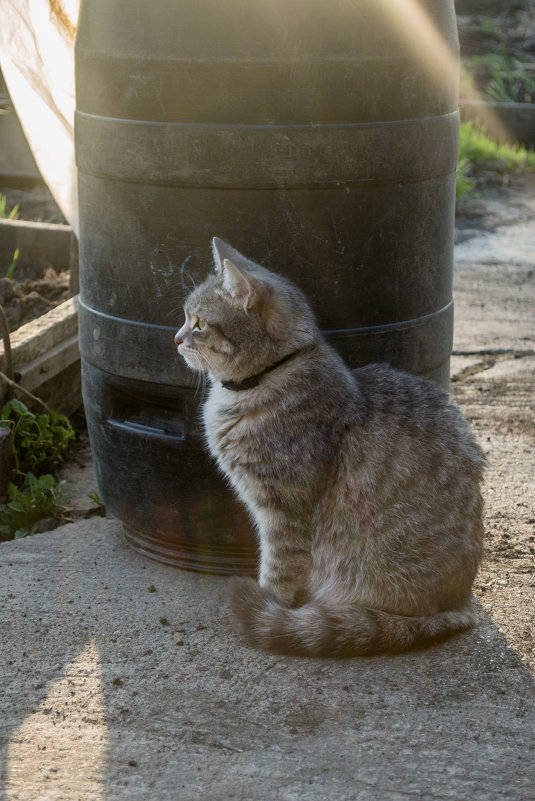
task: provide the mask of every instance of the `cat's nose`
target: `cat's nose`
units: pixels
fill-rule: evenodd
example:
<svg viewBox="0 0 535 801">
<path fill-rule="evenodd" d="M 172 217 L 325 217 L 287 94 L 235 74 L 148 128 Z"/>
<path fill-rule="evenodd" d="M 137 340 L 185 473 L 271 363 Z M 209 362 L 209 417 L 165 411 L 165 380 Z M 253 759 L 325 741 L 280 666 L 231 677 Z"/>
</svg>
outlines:
<svg viewBox="0 0 535 801">
<path fill-rule="evenodd" d="M 178 348 L 185 340 L 188 336 L 191 330 L 189 325 L 186 321 L 182 327 L 178 330 L 174 338 L 174 342 Z"/>
</svg>

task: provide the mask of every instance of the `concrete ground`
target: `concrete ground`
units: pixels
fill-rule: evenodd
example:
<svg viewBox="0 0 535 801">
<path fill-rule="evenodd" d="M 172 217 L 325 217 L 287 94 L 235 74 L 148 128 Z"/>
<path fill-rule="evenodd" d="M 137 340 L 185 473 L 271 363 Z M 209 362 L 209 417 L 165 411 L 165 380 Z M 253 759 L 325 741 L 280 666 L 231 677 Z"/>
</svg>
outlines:
<svg viewBox="0 0 535 801">
<path fill-rule="evenodd" d="M 356 801 L 529 801 L 535 798 L 535 656 L 533 639 L 535 615 L 535 517 L 533 487 L 535 460 L 535 186 L 533 182 L 489 196 L 458 222 L 455 279 L 456 325 L 451 390 L 473 425 L 489 459 L 486 489 L 487 556 L 475 586 L 480 623 L 473 631 L 431 648 L 401 655 L 339 661 L 288 658 L 257 652 L 245 647 L 230 630 L 221 607 L 222 578 L 184 572 L 146 559 L 126 546 L 117 520 L 95 516 L 33 537 L 0 545 L 0 626 L 2 673 L 0 732 L 0 801 L 221 801 Z M 91 466 L 74 471 L 84 497 L 93 490 Z"/>
</svg>

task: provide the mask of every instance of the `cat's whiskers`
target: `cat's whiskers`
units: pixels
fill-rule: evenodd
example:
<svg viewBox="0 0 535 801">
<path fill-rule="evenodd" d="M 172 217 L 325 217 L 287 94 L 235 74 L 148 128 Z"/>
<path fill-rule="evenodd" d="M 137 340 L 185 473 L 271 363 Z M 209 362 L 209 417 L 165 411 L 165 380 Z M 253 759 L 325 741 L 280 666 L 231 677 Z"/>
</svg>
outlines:
<svg viewBox="0 0 535 801">
<path fill-rule="evenodd" d="M 205 399 L 206 391 L 208 383 L 207 375 L 205 371 L 198 371 L 196 378 L 197 378 L 196 383 L 195 392 L 199 393 L 200 391 L 202 399 Z"/>
<path fill-rule="evenodd" d="M 207 372 L 211 373 L 212 377 L 216 378 L 218 371 L 211 358 L 203 351 L 200 355 L 199 359 L 202 365 L 200 369 L 203 371 L 203 377 L 206 382 L 207 379 Z M 203 360 L 205 364 L 202 364 Z"/>
<path fill-rule="evenodd" d="M 207 363 L 209 360 L 205 354 L 200 354 L 198 350 L 189 346 L 185 345 L 180 352 L 184 359 L 186 353 L 189 358 L 185 360 L 191 370 L 195 373 L 196 381 L 195 392 L 197 393 L 201 390 L 201 396 L 204 400 L 207 386 L 207 373 L 205 365 L 203 363 L 203 358 Z M 192 364 L 191 362 L 196 362 L 196 364 Z"/>
</svg>

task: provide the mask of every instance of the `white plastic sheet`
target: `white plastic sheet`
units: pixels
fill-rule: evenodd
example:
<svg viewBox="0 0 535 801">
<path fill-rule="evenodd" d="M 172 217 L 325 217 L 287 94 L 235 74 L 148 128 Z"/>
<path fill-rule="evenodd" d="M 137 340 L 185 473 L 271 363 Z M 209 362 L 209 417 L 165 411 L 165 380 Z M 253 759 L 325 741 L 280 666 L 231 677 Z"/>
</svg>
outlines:
<svg viewBox="0 0 535 801">
<path fill-rule="evenodd" d="M 74 43 L 80 0 L 0 0 L 0 65 L 14 106 L 39 169 L 64 215 L 76 232 L 78 231 L 77 210 L 76 175 L 73 132 L 75 103 L 74 70 Z"/>
</svg>

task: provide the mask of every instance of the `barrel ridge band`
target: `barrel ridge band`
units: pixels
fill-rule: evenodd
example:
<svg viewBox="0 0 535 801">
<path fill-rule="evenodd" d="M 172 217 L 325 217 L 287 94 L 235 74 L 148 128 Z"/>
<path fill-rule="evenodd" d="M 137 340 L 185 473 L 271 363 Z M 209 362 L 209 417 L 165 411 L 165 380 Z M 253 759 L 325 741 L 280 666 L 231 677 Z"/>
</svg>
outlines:
<svg viewBox="0 0 535 801">
<path fill-rule="evenodd" d="M 170 386 L 196 386 L 197 378 L 177 354 L 173 339 L 175 328 L 163 325 L 142 323 L 117 317 L 91 308 L 80 300 L 79 313 L 79 335 L 81 357 L 88 363 L 107 373 L 141 381 L 166 384 Z M 420 373 L 427 374 L 440 365 L 450 356 L 453 325 L 453 302 L 434 312 L 417 318 L 380 325 L 328 331 L 322 331 L 329 342 L 338 349 L 351 368 L 361 363 L 359 352 L 370 337 L 382 340 L 382 353 L 399 361 L 400 354 L 417 354 L 417 358 L 422 361 Z M 420 348 L 415 347 L 416 340 L 420 343 Z M 432 356 L 433 363 L 427 363 Z"/>
<path fill-rule="evenodd" d="M 212 188 L 346 188 L 374 183 L 406 183 L 434 178 L 454 172 L 456 168 L 459 114 L 458 110 L 442 115 L 419 119 L 374 123 L 280 126 L 195 124 L 139 121 L 95 116 L 77 110 L 75 120 L 76 157 L 78 169 L 83 173 L 112 180 L 137 183 Z"/>
</svg>

